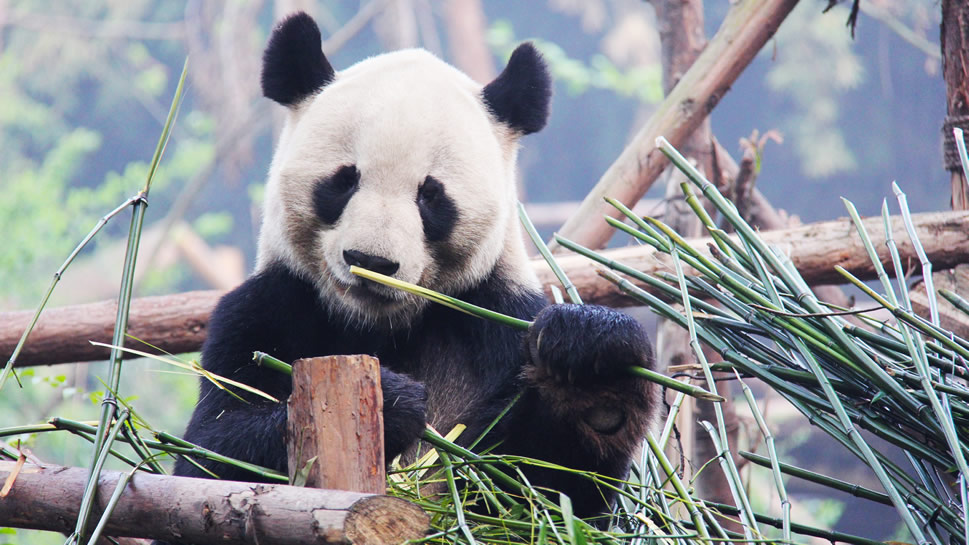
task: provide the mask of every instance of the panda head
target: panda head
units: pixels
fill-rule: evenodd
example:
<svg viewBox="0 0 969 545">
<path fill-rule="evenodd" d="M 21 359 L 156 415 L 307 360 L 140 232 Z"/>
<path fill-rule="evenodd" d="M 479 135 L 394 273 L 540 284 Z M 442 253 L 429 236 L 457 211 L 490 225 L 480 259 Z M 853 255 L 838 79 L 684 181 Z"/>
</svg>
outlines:
<svg viewBox="0 0 969 545">
<path fill-rule="evenodd" d="M 319 28 L 309 16 L 300 12 L 282 21 L 273 31 L 263 58 L 262 88 L 265 96 L 286 107 L 286 118 L 270 170 L 258 254 L 258 269 L 279 262 L 316 285 L 326 306 L 360 323 L 407 321 L 423 308 L 423 300 L 351 275 L 349 266 L 356 265 L 445 293 L 459 293 L 498 273 L 513 284 L 530 287 L 534 283 L 514 212 L 516 198 L 515 165 L 519 137 L 543 129 L 549 113 L 550 79 L 540 54 L 529 43 L 518 46 L 500 76 L 483 87 L 424 50 L 404 50 L 371 57 L 337 73 L 323 55 Z"/>
</svg>

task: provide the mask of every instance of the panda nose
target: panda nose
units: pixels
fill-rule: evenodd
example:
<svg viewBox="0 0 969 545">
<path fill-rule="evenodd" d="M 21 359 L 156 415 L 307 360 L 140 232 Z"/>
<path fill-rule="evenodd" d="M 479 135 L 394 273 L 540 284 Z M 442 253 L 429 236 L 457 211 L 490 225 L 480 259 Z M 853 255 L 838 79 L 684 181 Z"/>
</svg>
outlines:
<svg viewBox="0 0 969 545">
<path fill-rule="evenodd" d="M 343 254 L 345 262 L 351 266 L 356 266 L 388 276 L 390 276 L 397 272 L 399 268 L 399 263 L 391 261 L 382 257 L 376 256 L 353 250 L 344 250 Z"/>
</svg>

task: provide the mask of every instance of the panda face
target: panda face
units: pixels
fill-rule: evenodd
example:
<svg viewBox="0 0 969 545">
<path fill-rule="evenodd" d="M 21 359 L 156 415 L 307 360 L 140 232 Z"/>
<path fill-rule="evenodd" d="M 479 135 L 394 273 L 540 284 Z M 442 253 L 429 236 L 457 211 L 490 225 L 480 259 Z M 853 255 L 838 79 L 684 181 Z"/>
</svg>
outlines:
<svg viewBox="0 0 969 545">
<path fill-rule="evenodd" d="M 525 132 L 502 120 L 482 88 L 460 72 L 423 50 L 404 50 L 367 59 L 339 73 L 317 67 L 321 86 L 309 92 L 303 67 L 295 78 L 274 59 L 273 48 L 284 43 L 288 60 L 297 45 L 286 39 L 286 25 L 302 24 L 298 38 L 305 39 L 306 21 L 290 18 L 275 31 L 264 59 L 263 92 L 289 108 L 270 172 L 259 249 L 259 268 L 280 261 L 316 284 L 325 305 L 360 323 L 408 321 L 425 306 L 423 299 L 361 279 L 348 272 L 352 264 L 448 294 L 476 285 L 503 262 L 526 263 L 514 211 L 516 195 L 514 172 L 518 137 Z M 266 78 L 282 71 L 282 80 L 296 80 L 296 88 Z"/>
</svg>

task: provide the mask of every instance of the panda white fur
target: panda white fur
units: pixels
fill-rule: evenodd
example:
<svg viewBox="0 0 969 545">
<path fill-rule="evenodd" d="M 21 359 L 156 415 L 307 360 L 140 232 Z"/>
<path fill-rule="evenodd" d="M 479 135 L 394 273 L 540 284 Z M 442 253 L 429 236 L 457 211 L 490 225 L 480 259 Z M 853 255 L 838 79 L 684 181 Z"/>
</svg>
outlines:
<svg viewBox="0 0 969 545">
<path fill-rule="evenodd" d="M 481 445 L 620 478 L 627 474 L 631 455 L 660 402 L 655 387 L 623 372 L 630 365 L 652 366 L 650 343 L 640 325 L 625 315 L 599 306 L 547 305 L 530 267 L 514 210 L 516 153 L 519 137 L 543 128 L 548 115 L 551 82 L 539 53 L 528 43 L 517 48 L 500 77 L 483 88 L 454 68 L 421 50 L 397 51 L 368 59 L 336 73 L 322 53 L 319 29 L 310 17 L 300 12 L 276 26 L 264 55 L 262 85 L 265 96 L 287 107 L 286 120 L 270 170 L 256 274 L 223 298 L 212 315 L 201 361 L 207 370 L 246 383 L 285 401 L 291 392 L 290 377 L 251 364 L 253 350 L 265 351 L 287 361 L 313 356 L 366 353 L 381 359 L 386 451 L 389 460 L 412 446 L 428 421 L 442 431 L 460 422 L 468 426 L 460 441 L 471 442 L 520 391 L 523 396 Z M 248 403 L 241 402 L 202 379 L 200 399 L 186 431 L 186 439 L 229 456 L 285 472 L 285 402 L 273 403 L 238 392 Z M 474 318 L 350 275 L 349 265 L 358 265 L 427 287 L 503 313 L 536 322 L 527 333 Z M 569 493 L 577 513 L 586 517 L 606 511 L 615 494 L 563 472 L 536 469 L 527 474 L 532 484 Z M 200 463 L 224 479 L 255 480 L 254 474 L 204 460 Z M 207 476 L 183 458 L 175 464 L 178 475 Z"/>
</svg>

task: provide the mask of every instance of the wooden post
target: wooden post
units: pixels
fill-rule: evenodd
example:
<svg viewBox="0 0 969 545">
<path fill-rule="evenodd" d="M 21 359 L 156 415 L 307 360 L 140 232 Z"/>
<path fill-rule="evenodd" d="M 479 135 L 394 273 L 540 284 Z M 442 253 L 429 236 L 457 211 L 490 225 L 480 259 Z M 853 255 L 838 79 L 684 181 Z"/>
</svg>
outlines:
<svg viewBox="0 0 969 545">
<path fill-rule="evenodd" d="M 316 458 L 308 473 L 305 486 L 368 493 L 383 494 L 386 487 L 382 413 L 382 401 L 378 359 L 365 355 L 319 357 L 297 360 L 293 365 L 293 391 L 288 402 L 287 446 L 290 478 L 303 469 L 309 460 Z"/>
</svg>

